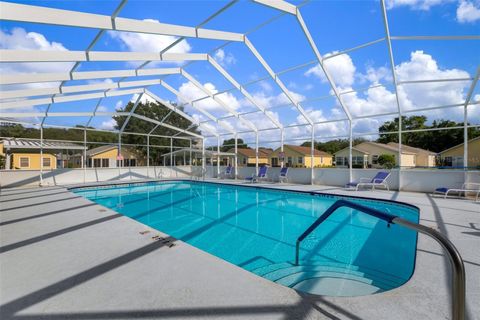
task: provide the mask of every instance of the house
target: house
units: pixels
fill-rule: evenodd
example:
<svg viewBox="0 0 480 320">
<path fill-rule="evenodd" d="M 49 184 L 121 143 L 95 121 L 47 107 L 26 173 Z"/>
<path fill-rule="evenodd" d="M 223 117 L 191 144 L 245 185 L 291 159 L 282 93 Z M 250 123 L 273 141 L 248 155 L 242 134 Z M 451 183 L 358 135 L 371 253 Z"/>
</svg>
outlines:
<svg viewBox="0 0 480 320">
<path fill-rule="evenodd" d="M 449 167 L 464 167 L 464 158 L 463 160 L 464 152 L 464 143 L 460 144 L 445 150 L 439 153 L 442 165 Z M 474 168 L 480 168 L 480 137 L 476 137 L 468 141 L 468 156 L 467 167 Z"/>
<path fill-rule="evenodd" d="M 237 160 L 239 166 L 256 166 L 256 153 L 255 149 L 245 148 L 237 148 Z M 258 165 L 268 165 L 269 161 L 268 157 L 272 150 L 267 148 L 259 148 L 258 153 Z M 233 148 L 229 150 L 228 149 L 228 153 L 235 153 L 235 149 Z"/>
<path fill-rule="evenodd" d="M 398 166 L 399 153 L 398 144 L 385 144 L 373 142 L 364 142 L 352 147 L 352 168 L 365 168 L 369 167 L 374 168 L 380 168 L 381 166 L 378 162 L 379 156 L 385 154 L 394 156 L 395 160 L 395 165 Z M 402 167 L 413 167 L 417 166 L 417 155 L 421 152 L 421 156 L 420 156 L 422 163 L 430 163 L 433 167 L 435 163 L 430 161 L 434 160 L 434 153 L 430 154 L 429 151 L 402 145 Z M 349 157 L 349 148 L 347 147 L 335 153 L 335 163 L 337 167 L 348 167 L 349 165 L 348 161 Z M 429 156 L 433 155 L 433 159 Z"/>
<path fill-rule="evenodd" d="M 412 152 L 416 154 L 415 161 L 415 166 L 418 167 L 435 167 L 436 165 L 436 160 L 437 154 L 434 152 L 427 150 L 419 148 L 417 148 L 402 144 L 402 151 Z M 394 148 L 398 149 L 398 143 L 390 142 L 387 145 L 393 146 Z"/>
<path fill-rule="evenodd" d="M 311 148 L 302 146 L 290 145 L 284 145 L 283 152 L 284 165 L 288 167 L 301 167 L 312 168 L 311 153 Z M 314 152 L 313 167 L 319 167 L 332 166 L 332 155 L 323 151 L 317 150 L 315 148 Z M 270 164 L 272 167 L 276 167 L 280 166 L 282 158 L 281 149 L 282 148 L 278 148 L 269 155 Z"/>
<path fill-rule="evenodd" d="M 81 145 L 72 143 L 54 140 L 25 139 L 19 138 L 6 138 L 2 141 L 0 141 L 0 156 L 5 157 L 5 164 L 3 169 L 24 170 L 53 170 L 63 166 L 61 160 L 64 154 L 62 152 L 66 150 L 79 150 L 83 148 Z M 58 155 L 51 151 L 59 152 Z M 43 150 L 42 155 L 40 152 L 41 148 Z"/>
<path fill-rule="evenodd" d="M 146 165 L 146 160 L 138 154 L 135 149 L 126 146 L 122 147 L 120 156 L 118 156 L 118 146 L 114 145 L 106 145 L 90 149 L 86 151 L 87 167 L 102 168 L 130 167 Z M 81 167 L 83 156 L 83 152 L 75 155 L 72 159 L 74 167 Z"/>
</svg>

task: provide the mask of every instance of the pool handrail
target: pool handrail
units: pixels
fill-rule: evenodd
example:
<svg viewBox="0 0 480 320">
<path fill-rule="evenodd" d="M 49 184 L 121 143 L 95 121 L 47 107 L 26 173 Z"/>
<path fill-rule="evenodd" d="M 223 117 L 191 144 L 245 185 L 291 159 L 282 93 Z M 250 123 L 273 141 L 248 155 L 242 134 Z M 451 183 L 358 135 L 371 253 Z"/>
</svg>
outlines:
<svg viewBox="0 0 480 320">
<path fill-rule="evenodd" d="M 462 257 L 456 248 L 449 239 L 439 232 L 429 227 L 389 214 L 349 201 L 341 199 L 337 201 L 333 204 L 314 222 L 298 237 L 296 242 L 295 265 L 299 265 L 299 255 L 300 243 L 315 229 L 340 207 L 348 207 L 375 217 L 382 220 L 386 221 L 388 227 L 392 224 L 396 224 L 429 236 L 437 241 L 447 253 L 453 270 L 452 285 L 452 319 L 457 320 L 463 320 L 465 317 L 465 269 Z"/>
</svg>

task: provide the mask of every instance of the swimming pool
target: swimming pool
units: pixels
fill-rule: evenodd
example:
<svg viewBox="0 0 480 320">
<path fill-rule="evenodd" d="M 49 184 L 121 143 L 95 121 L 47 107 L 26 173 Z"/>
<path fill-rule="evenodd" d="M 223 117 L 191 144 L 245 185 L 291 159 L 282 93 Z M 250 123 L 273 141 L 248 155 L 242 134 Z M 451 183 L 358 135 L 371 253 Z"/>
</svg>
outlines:
<svg viewBox="0 0 480 320">
<path fill-rule="evenodd" d="M 192 181 L 164 181 L 143 183 L 71 189 L 77 194 L 190 244 L 198 248 L 274 282 L 303 291 L 317 294 L 337 296 L 352 296 L 372 294 L 389 290 L 404 284 L 412 275 L 414 268 L 417 236 L 415 232 L 395 224 L 388 227 L 386 222 L 349 208 L 341 208 L 332 215 L 303 241 L 300 248 L 300 265 L 294 265 L 296 239 L 330 206 L 339 199 L 345 199 L 395 215 L 417 223 L 420 214 L 416 207 L 394 202 L 277 190 L 262 188 Z"/>
</svg>

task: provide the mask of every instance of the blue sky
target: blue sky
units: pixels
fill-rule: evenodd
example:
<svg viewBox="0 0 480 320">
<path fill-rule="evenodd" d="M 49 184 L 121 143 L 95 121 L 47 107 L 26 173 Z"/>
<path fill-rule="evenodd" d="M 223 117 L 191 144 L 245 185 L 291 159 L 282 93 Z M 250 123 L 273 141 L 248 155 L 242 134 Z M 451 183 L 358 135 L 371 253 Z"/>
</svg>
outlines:
<svg viewBox="0 0 480 320">
<path fill-rule="evenodd" d="M 240 1 L 207 24 L 205 28 L 244 33 L 275 17 L 279 19 L 248 35 L 250 39 L 275 72 L 315 60 L 315 56 L 294 17 L 251 2 Z M 397 112 L 387 44 L 382 42 L 325 61 L 325 65 L 340 92 L 354 92 L 342 95 L 343 103 L 354 116 L 361 116 Z M 320 52 L 324 56 L 385 37 L 380 1 L 310 1 L 300 9 Z M 480 64 L 480 40 L 442 40 L 436 41 L 414 40 L 392 41 L 397 76 L 400 81 L 473 77 Z M 480 0 L 445 1 L 429 0 L 386 1 L 391 36 L 441 35 L 459 36 L 480 34 Z M 99 30 L 1 21 L 0 45 L 2 49 L 84 50 Z M 315 122 L 346 119 L 337 99 L 330 95 L 331 87 L 319 67 L 313 63 L 302 68 L 283 74 L 279 77 Z M 164 23 L 195 26 L 227 3 L 222 1 L 152 1 L 130 0 L 120 13 L 120 17 L 155 20 Z M 222 66 L 242 84 L 269 75 L 242 42 L 230 44 L 218 51 L 211 51 L 225 43 L 217 40 L 187 39 L 175 47 L 172 52 L 211 53 Z M 400 86 L 401 108 L 408 110 L 463 103 L 471 81 L 410 85 Z M 258 103 L 271 109 L 272 115 L 285 125 L 300 123 L 304 121 L 273 80 L 267 79 L 246 87 Z M 170 36 L 157 36 L 112 32 L 105 33 L 93 50 L 98 51 L 160 51 L 177 38 Z M 58 1 L 15 1 L 19 3 L 108 15 L 115 11 L 118 1 Z M 215 93 L 233 87 L 208 62 L 195 62 L 184 69 Z M 58 72 L 69 69 L 71 64 L 5 64 L 1 66 L 3 72 Z M 130 69 L 137 67 L 139 62 L 88 62 L 80 65 L 78 71 Z M 189 99 L 205 96 L 182 76 L 173 75 L 164 79 Z M 220 97 L 239 113 L 257 110 L 239 92 L 233 91 Z M 354 133 L 359 135 L 372 132 L 384 121 L 393 119 L 394 115 L 355 120 Z M 344 122 L 316 125 L 316 138 L 347 135 L 348 131 Z M 92 111 L 98 100 L 87 100 L 79 102 L 62 103 L 52 106 L 51 112 Z M 413 112 L 409 114 L 426 114 L 430 120 L 444 118 L 462 121 L 462 108 L 450 108 L 444 110 Z M 106 98 L 101 104 L 101 111 L 112 111 L 130 101 L 131 96 Z M 273 123 L 259 113 L 244 115 L 259 128 L 274 128 Z M 214 101 L 206 100 L 198 105 L 218 117 L 229 116 Z M 50 118 L 47 123 L 65 125 L 83 124 L 88 118 Z M 165 100 L 177 101 L 177 97 L 159 85 L 149 89 Z M 288 136 L 297 139 L 310 136 L 309 129 L 301 127 L 289 129 Z M 469 121 L 480 125 L 480 105 L 469 106 Z M 97 117 L 92 123 L 95 127 L 110 129 L 113 122 L 107 117 Z M 181 67 L 184 62 L 168 63 L 151 63 L 146 68 Z M 261 135 L 265 141 L 278 139 L 278 129 Z M 195 109 L 187 106 L 187 111 L 202 121 L 207 119 Z M 240 131 L 247 129 L 237 122 L 228 120 L 227 124 Z M 222 133 L 227 130 L 209 122 L 211 129 Z M 480 100 L 480 91 L 478 84 L 474 94 L 474 101 Z M 91 83 L 87 81 L 70 81 L 67 85 Z M 245 139 L 252 140 L 252 134 L 244 134 Z M 11 86 L 1 88 L 8 90 L 19 88 Z M 35 110 L 45 110 L 45 106 L 37 106 Z M 42 86 L 58 86 L 57 82 Z M 120 79 L 106 79 L 114 82 Z"/>
</svg>

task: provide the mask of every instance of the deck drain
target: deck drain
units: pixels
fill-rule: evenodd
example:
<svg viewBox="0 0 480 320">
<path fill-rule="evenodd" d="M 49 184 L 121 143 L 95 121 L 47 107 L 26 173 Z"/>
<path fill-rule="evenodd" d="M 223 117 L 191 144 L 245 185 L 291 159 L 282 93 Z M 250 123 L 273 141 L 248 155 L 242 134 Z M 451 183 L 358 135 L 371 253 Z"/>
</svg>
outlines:
<svg viewBox="0 0 480 320">
<path fill-rule="evenodd" d="M 106 212 L 107 210 L 102 208 L 97 210 L 100 212 Z"/>
</svg>

